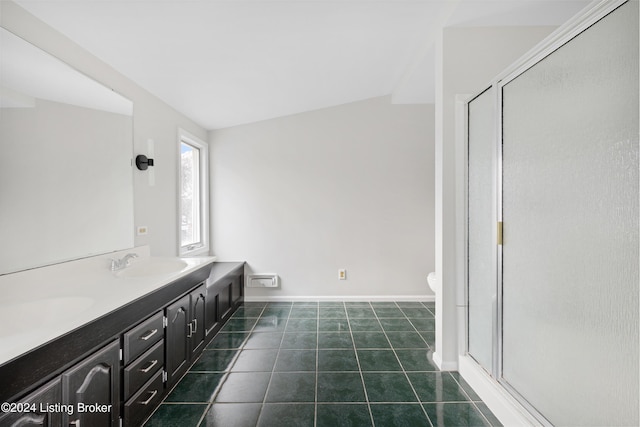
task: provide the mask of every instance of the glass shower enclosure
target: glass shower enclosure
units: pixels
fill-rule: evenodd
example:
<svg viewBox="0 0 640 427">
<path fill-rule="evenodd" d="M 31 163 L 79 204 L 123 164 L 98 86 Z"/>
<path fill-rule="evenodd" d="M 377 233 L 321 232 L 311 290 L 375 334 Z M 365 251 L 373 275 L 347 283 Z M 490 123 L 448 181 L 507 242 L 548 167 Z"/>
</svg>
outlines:
<svg viewBox="0 0 640 427">
<path fill-rule="evenodd" d="M 598 3 L 586 16 L 561 33 L 554 42 L 467 103 L 468 154 L 467 249 L 468 354 L 544 424 L 569 426 L 600 425 L 614 426 L 639 425 L 639 340 L 640 186 L 638 138 L 640 134 L 638 1 L 612 1 Z"/>
</svg>

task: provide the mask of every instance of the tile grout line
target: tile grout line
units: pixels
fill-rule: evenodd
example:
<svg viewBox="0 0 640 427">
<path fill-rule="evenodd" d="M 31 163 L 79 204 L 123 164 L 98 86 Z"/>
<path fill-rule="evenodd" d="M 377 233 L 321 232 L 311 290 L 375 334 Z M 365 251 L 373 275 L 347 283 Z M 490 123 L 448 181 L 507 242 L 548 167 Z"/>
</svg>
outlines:
<svg viewBox="0 0 640 427">
<path fill-rule="evenodd" d="M 449 375 L 468 399 L 468 402 L 455 401 L 441 402 L 434 402 L 432 403 L 439 404 L 447 403 L 452 404 L 466 404 L 471 403 L 485 421 L 487 421 L 488 425 L 492 425 L 492 424 L 481 410 L 477 407 L 477 401 L 471 398 L 471 397 L 467 391 L 454 376 L 447 372 L 437 371 L 445 374 L 449 374 Z M 411 320 L 406 314 L 402 308 L 398 306 L 405 315 L 416 331 L 427 345 L 430 350 L 431 346 L 417 329 Z M 431 308 L 426 306 L 423 302 L 421 302 L 422 306 L 433 316 L 435 316 L 435 312 L 431 310 Z"/>
<path fill-rule="evenodd" d="M 204 402 L 166 402 L 166 400 L 173 391 L 183 380 L 190 371 L 191 373 L 191 367 L 205 354 L 204 352 L 207 348 L 206 346 L 203 351 L 191 365 L 190 369 L 186 371 L 184 375 L 180 379 L 167 394 L 163 400 L 158 406 L 146 419 L 144 425 L 152 418 L 162 405 L 173 405 L 177 404 L 184 405 L 184 404 L 191 405 L 206 405 L 204 412 L 198 420 L 197 426 L 200 426 L 206 417 L 206 415 L 213 403 L 214 397 L 219 391 L 226 380 L 228 372 L 226 371 L 197 371 L 197 373 L 223 373 L 223 378 L 212 394 L 210 401 Z M 218 331 L 207 345 L 207 346 L 221 333 L 226 333 L 221 330 Z M 234 358 L 231 364 L 233 364 L 235 357 Z M 227 321 L 232 319 L 230 317 Z"/>
<path fill-rule="evenodd" d="M 224 372 L 223 378 L 214 391 L 208 403 L 206 408 L 197 425 L 200 427 L 206 418 L 207 414 L 213 405 L 215 400 L 226 382 L 228 378 L 232 368 L 243 349 L 246 343 L 253 332 L 258 322 L 267 306 L 267 304 L 265 304 L 252 327 L 247 336 L 237 348 L 238 351 L 228 366 L 229 370 Z M 222 328 L 221 326 L 221 330 L 217 332 L 211 340 L 209 344 L 221 333 Z M 198 360 L 204 355 L 204 351 L 198 358 Z M 227 320 L 227 322 L 232 319 L 231 318 Z M 235 349 L 228 349 L 231 350 L 237 350 Z"/>
<path fill-rule="evenodd" d="M 479 412 L 481 417 L 490 425 L 492 425 L 490 421 L 480 409 L 476 403 L 477 403 L 471 396 L 458 380 L 450 373 L 446 371 L 453 380 L 468 399 L 475 409 Z M 428 343 L 420 333 L 411 320 L 407 315 L 407 318 L 418 334 L 422 339 L 429 347 L 430 350 L 432 345 Z M 435 317 L 435 309 L 431 311 L 431 308 L 426 306 L 422 301 L 421 303 L 424 307 L 431 315 Z M 468 402 L 453 401 L 449 402 L 433 402 L 437 404 L 440 403 L 466 403 Z M 441 370 L 437 372 L 442 372 Z M 402 310 L 402 308 L 399 309 Z"/>
<path fill-rule="evenodd" d="M 350 334 L 351 335 L 352 345 L 358 367 L 358 370 L 361 380 L 366 403 L 372 425 L 372 427 L 375 427 L 375 422 L 374 420 L 370 402 L 369 400 L 365 382 L 357 351 L 355 340 L 353 336 L 349 314 L 345 301 L 343 303 Z"/>
<path fill-rule="evenodd" d="M 381 326 L 386 339 L 387 339 L 399 365 L 405 378 L 410 386 L 413 392 L 422 411 L 426 417 L 429 422 L 429 424 L 433 427 L 434 425 L 425 409 L 420 397 L 416 391 L 415 388 L 411 382 L 403 365 L 397 354 L 396 350 L 392 342 L 388 337 L 387 332 L 381 322 L 375 310 L 372 305 L 373 312 L 376 318 Z M 405 315 L 405 319 L 409 320 L 407 316 Z M 401 311 L 404 316 L 404 312 L 401 309 Z M 428 347 L 428 343 L 424 342 Z M 398 306 L 399 310 L 401 308 Z M 411 322 L 412 327 L 414 327 Z M 416 329 L 416 333 L 418 332 Z"/>
<path fill-rule="evenodd" d="M 274 373 L 277 362 L 285 335 L 288 324 L 293 306 L 293 302 L 289 308 L 289 312 L 287 318 L 283 331 L 282 337 L 280 341 L 280 344 L 277 350 L 276 357 L 274 361 L 274 364 L 272 368 L 270 376 L 269 381 L 265 390 L 265 392 L 258 417 L 256 421 L 256 427 L 260 422 L 260 418 L 262 417 L 263 413 L 265 407 L 268 394 L 273 378 Z M 263 311 L 269 306 L 268 302 Z"/>
<path fill-rule="evenodd" d="M 247 335 L 237 344 L 233 341 L 225 346 L 234 348 L 223 349 L 219 348 L 211 349 L 204 348 L 208 351 L 225 350 L 234 350 L 238 351 L 226 366 L 227 371 L 211 371 L 205 370 L 194 372 L 205 374 L 220 373 L 224 375 L 213 391 L 210 398 L 204 402 L 160 402 L 166 405 L 179 405 L 204 406 L 204 411 L 195 425 L 204 427 L 207 416 L 222 388 L 227 381 L 230 374 L 241 353 L 245 350 L 250 337 L 256 332 L 258 322 L 267 311 L 270 304 L 266 302 L 260 309 L 260 314 L 249 330 Z M 426 402 L 422 402 L 414 386 L 408 376 L 408 372 L 401 361 L 397 352 L 406 347 L 396 348 L 388 336 L 395 331 L 387 331 L 383 326 L 381 319 L 387 319 L 383 312 L 379 314 L 374 306 L 374 302 L 369 301 L 361 303 L 360 307 L 365 307 L 373 311 L 374 318 L 380 327 L 398 363 L 405 378 L 408 382 L 417 400 L 417 403 L 392 401 L 388 402 L 375 402 L 375 404 L 386 405 L 396 405 L 401 404 L 408 405 L 419 404 L 432 427 L 433 424 L 425 407 Z M 345 313 L 347 324 L 349 328 L 348 332 L 352 342 L 357 364 L 357 371 L 325 371 L 331 373 L 359 373 L 372 426 L 376 426 L 372 409 L 374 405 L 369 399 L 361 363 L 359 359 L 358 350 L 355 342 L 352 322 L 361 318 L 350 316 L 347 307 L 348 302 L 342 300 L 337 307 L 341 306 Z M 264 410 L 266 406 L 268 393 L 274 386 L 273 382 L 276 371 L 276 366 L 289 325 L 295 326 L 291 319 L 299 319 L 294 314 L 295 302 L 285 305 L 289 308 L 282 334 L 265 392 L 262 403 L 256 402 L 260 407 L 256 422 L 257 426 L 262 418 L 264 422 Z M 314 405 L 314 427 L 319 424 L 318 411 L 320 405 L 318 392 L 319 388 L 319 377 L 320 327 L 321 315 L 319 302 L 315 302 L 316 311 L 315 316 L 316 326 L 315 331 L 316 335 L 315 346 L 315 382 Z M 458 379 L 452 374 L 448 372 L 426 370 L 424 371 L 410 371 L 414 373 L 427 373 L 438 372 L 445 375 L 447 374 L 462 391 L 468 401 L 437 401 L 433 404 L 458 404 L 465 405 L 471 403 L 474 409 L 479 415 L 481 420 L 491 426 L 491 422 L 478 405 L 484 401 L 474 400 Z M 430 350 L 431 346 L 418 330 L 414 323 L 398 302 L 394 301 L 392 306 L 400 311 L 403 317 L 397 319 L 406 319 L 427 347 L 426 351 Z M 225 331 L 219 330 L 207 346 L 215 339 L 228 333 L 233 334 L 247 331 Z M 283 405 L 288 404 L 298 405 L 309 404 L 306 402 L 295 402 L 283 401 L 270 403 Z M 336 405 L 352 405 L 356 402 L 342 401 L 331 402 Z M 427 316 L 433 315 L 432 311 L 420 301 L 421 308 L 427 309 Z M 380 371 L 370 371 L 376 373 L 397 374 L 397 371 Z M 332 347 L 325 350 L 343 350 L 349 347 Z M 308 343 L 303 343 L 300 347 L 301 351 L 309 348 Z M 377 350 L 387 350 L 387 348 L 365 348 L 370 351 Z M 188 373 L 195 373 L 189 369 L 174 388 L 181 382 Z M 288 373 L 304 373 L 309 371 L 288 371 Z M 146 419 L 147 423 L 157 411 L 157 409 Z M 196 363 L 204 354 L 204 351 L 192 365 Z M 300 319 L 314 319 L 311 317 L 300 317 Z M 328 334 L 339 333 L 328 330 Z M 246 317 L 238 317 L 238 319 L 250 319 Z M 389 326 L 393 330 L 394 326 L 392 322 Z M 377 309 L 383 309 L 387 306 L 381 306 Z M 391 313 L 389 319 L 394 319 Z M 405 348 L 412 349 L 412 345 Z M 307 331 L 308 325 L 303 329 Z M 416 318 L 420 320 L 419 314 Z"/>
<path fill-rule="evenodd" d="M 476 400 L 471 398 L 471 396 L 458 380 L 457 378 L 450 374 L 450 375 L 454 381 L 463 392 L 469 399 L 469 400 L 473 405 L 483 419 L 491 426 L 493 425 L 477 405 L 477 401 Z"/>
<path fill-rule="evenodd" d="M 402 308 L 398 307 L 414 329 L 414 330 L 426 344 L 428 349 L 431 349 L 431 345 L 424 338 L 420 333 L 411 320 L 404 312 Z M 431 312 L 426 306 L 425 309 L 433 316 L 435 316 Z M 425 332 L 433 332 L 431 331 L 422 331 Z"/>
</svg>

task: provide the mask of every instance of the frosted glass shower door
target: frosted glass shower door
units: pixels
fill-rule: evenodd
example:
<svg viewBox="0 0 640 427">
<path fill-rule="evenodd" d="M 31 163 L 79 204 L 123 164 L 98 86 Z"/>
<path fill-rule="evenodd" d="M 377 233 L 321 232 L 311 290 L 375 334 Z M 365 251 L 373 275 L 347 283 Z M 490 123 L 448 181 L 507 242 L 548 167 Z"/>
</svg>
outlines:
<svg viewBox="0 0 640 427">
<path fill-rule="evenodd" d="M 639 206 L 638 141 L 639 129 L 638 2 L 630 1 L 612 12 L 502 87 L 503 121 L 503 211 L 504 228 L 502 289 L 503 331 L 502 381 L 531 405 L 552 424 L 566 426 L 598 426 L 639 425 L 639 317 Z"/>
<path fill-rule="evenodd" d="M 468 224 L 468 268 L 467 272 L 468 282 L 468 353 L 489 372 L 493 372 L 493 354 L 496 319 L 496 294 L 497 290 L 496 263 L 496 246 L 495 233 L 493 228 L 496 221 L 495 184 L 496 180 L 495 167 L 496 148 L 495 121 L 495 90 L 490 88 L 468 102 Z"/>
</svg>

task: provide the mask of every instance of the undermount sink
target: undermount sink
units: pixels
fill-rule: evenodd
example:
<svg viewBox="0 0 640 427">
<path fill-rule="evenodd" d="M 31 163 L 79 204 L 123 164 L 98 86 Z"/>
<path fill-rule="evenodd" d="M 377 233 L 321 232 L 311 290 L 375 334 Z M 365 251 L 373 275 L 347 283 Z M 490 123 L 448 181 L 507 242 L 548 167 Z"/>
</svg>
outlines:
<svg viewBox="0 0 640 427">
<path fill-rule="evenodd" d="M 0 324 L 7 325 L 11 325 L 10 330 L 6 331 L 2 330 L 1 335 L 5 335 L 4 331 L 11 335 L 28 332 L 37 329 L 44 328 L 57 322 L 75 318 L 77 314 L 91 308 L 95 302 L 94 298 L 84 297 L 67 296 L 67 297 L 36 298 L 20 302 L 8 303 L 4 303 L 0 304 Z"/>
<path fill-rule="evenodd" d="M 150 258 L 134 260 L 131 265 L 115 273 L 117 277 L 128 278 L 138 278 L 176 273 L 186 268 L 188 264 L 184 261 L 179 259 Z"/>
</svg>

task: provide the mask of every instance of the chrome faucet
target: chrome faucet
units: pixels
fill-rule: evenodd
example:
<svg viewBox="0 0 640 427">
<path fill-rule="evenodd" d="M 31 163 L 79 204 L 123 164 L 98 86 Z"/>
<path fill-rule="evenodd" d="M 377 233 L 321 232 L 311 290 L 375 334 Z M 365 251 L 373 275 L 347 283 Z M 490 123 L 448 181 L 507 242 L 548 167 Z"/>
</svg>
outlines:
<svg viewBox="0 0 640 427">
<path fill-rule="evenodd" d="M 134 253 L 128 253 L 121 259 L 111 259 L 111 265 L 110 270 L 113 271 L 117 271 L 125 268 L 130 265 L 130 260 L 134 258 L 138 257 L 138 255 Z"/>
</svg>

